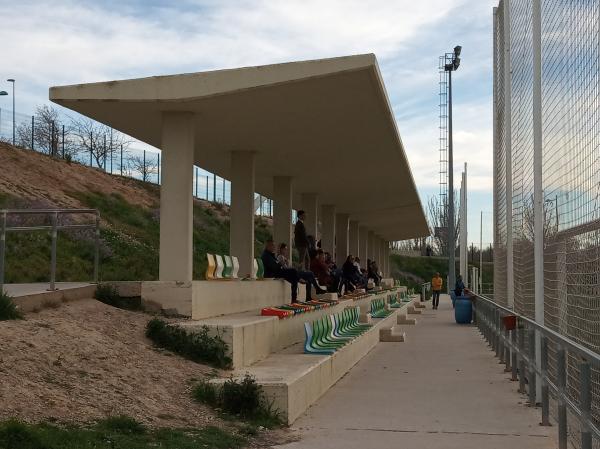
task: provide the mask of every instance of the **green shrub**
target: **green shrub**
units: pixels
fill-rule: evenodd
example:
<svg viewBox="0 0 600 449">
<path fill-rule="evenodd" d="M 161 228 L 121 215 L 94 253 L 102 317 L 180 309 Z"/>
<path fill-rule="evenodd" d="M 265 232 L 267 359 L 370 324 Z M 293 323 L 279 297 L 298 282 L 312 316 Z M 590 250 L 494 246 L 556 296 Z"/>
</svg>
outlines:
<svg viewBox="0 0 600 449">
<path fill-rule="evenodd" d="M 50 449 L 49 446 L 45 445 L 34 431 L 25 424 L 14 420 L 10 420 L 0 424 L 0 447 L 4 449 Z"/>
<path fill-rule="evenodd" d="M 281 420 L 279 414 L 265 398 L 262 388 L 251 375 L 246 374 L 242 380 L 238 380 L 231 378 L 224 383 L 221 388 L 206 381 L 202 381 L 195 386 L 192 393 L 195 400 L 208 405 L 216 409 L 222 410 L 226 417 L 239 417 L 250 422 L 255 425 L 260 425 L 264 427 L 271 428 L 276 427 L 281 425 Z"/>
<path fill-rule="evenodd" d="M 9 296 L 5 291 L 0 291 L 0 321 L 7 320 L 14 320 L 23 318 L 22 312 L 18 309 L 11 296 Z"/>
<path fill-rule="evenodd" d="M 257 384 L 254 378 L 247 374 L 242 380 L 238 382 L 232 378 L 225 382 L 222 389 L 222 402 L 223 410 L 227 413 L 244 417 L 248 417 L 256 415 L 261 406 L 261 402 L 262 390 L 261 386 Z"/>
<path fill-rule="evenodd" d="M 195 400 L 198 402 L 206 404 L 214 408 L 220 407 L 220 403 L 219 390 L 212 384 L 206 381 L 202 381 L 198 384 L 197 384 L 192 393 Z"/>
<path fill-rule="evenodd" d="M 155 345 L 167 349 L 193 361 L 200 363 L 205 363 L 220 368 L 227 369 L 231 367 L 231 358 L 227 355 L 228 349 L 228 345 L 224 342 L 220 336 L 210 336 L 208 327 L 204 326 L 200 331 L 194 332 L 189 332 L 178 326 L 172 326 L 163 320 L 154 318 L 148 322 L 146 329 L 146 336 L 153 341 Z"/>
<path fill-rule="evenodd" d="M 146 432 L 145 426 L 132 418 L 124 415 L 120 415 L 118 416 L 110 417 L 100 421 L 97 425 L 99 429 L 115 432 L 122 434 L 142 434 Z"/>
</svg>

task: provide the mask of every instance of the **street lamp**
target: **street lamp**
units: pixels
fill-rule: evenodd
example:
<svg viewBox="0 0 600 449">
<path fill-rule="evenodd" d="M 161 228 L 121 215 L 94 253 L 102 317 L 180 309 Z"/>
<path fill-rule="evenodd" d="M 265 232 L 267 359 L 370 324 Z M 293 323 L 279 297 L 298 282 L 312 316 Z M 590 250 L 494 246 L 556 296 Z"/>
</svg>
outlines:
<svg viewBox="0 0 600 449">
<path fill-rule="evenodd" d="M 12 88 L 13 92 L 12 99 L 13 105 L 12 109 L 13 121 L 13 130 L 12 143 L 14 147 L 16 141 L 15 136 L 16 132 L 15 115 L 15 79 L 10 78 L 12 79 L 7 79 L 7 82 L 11 82 L 12 84 Z"/>
<path fill-rule="evenodd" d="M 452 72 L 457 70 L 460 64 L 460 54 L 463 47 L 456 45 L 451 53 L 446 53 L 444 57 L 444 70 L 448 75 L 448 254 L 449 258 L 448 265 L 448 286 L 450 290 L 454 288 L 455 282 L 455 240 L 454 217 L 454 202 L 453 179 L 453 139 L 452 116 Z"/>
</svg>

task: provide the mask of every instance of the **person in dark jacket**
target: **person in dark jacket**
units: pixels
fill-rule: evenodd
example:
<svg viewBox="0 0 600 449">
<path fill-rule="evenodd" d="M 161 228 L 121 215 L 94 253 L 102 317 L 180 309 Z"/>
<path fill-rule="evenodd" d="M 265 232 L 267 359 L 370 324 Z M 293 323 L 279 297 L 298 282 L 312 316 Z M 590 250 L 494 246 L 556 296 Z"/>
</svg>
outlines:
<svg viewBox="0 0 600 449">
<path fill-rule="evenodd" d="M 305 211 L 299 210 L 297 213 L 297 220 L 294 229 L 294 243 L 298 252 L 299 256 L 299 267 L 304 270 L 308 270 L 310 261 L 309 256 L 309 242 L 306 230 L 304 223 L 305 215 Z"/>
<path fill-rule="evenodd" d="M 271 239 L 266 242 L 265 248 L 261 256 L 264 267 L 264 278 L 280 278 L 284 279 L 291 284 L 291 295 L 292 303 L 298 302 L 297 297 L 299 276 L 297 270 L 293 268 L 284 268 L 278 261 L 275 252 L 275 244 Z M 307 298 L 310 299 L 310 289 L 307 285 Z"/>
<path fill-rule="evenodd" d="M 316 280 L 314 275 L 311 271 L 297 270 L 298 274 L 298 278 L 306 284 L 306 294 L 307 302 L 311 297 L 311 286 L 314 287 L 317 294 L 324 294 L 328 290 L 320 288 Z M 288 248 L 286 243 L 280 243 L 277 258 L 277 260 L 282 267 L 283 268 L 292 268 L 290 262 L 288 258 Z"/>
<path fill-rule="evenodd" d="M 341 287 L 341 275 L 337 272 L 332 272 L 325 261 L 325 255 L 323 249 L 318 249 L 315 257 L 311 262 L 311 270 L 316 277 L 320 285 L 326 286 L 328 291 L 332 293 L 340 293 Z"/>
<path fill-rule="evenodd" d="M 462 296 L 464 289 L 465 291 L 465 286 L 461 275 L 459 274 L 456 280 L 455 287 L 454 291 L 456 296 Z"/>
</svg>

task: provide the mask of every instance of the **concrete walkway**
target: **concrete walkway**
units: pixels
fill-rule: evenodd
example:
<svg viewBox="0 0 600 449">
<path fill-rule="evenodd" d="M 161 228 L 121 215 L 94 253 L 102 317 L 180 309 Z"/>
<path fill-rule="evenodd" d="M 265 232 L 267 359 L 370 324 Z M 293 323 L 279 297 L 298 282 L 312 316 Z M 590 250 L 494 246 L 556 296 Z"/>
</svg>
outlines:
<svg viewBox="0 0 600 449">
<path fill-rule="evenodd" d="M 49 291 L 50 283 L 22 283 L 20 284 L 4 284 L 4 289 L 10 296 L 17 297 L 45 293 Z M 57 282 L 55 286 L 57 290 L 74 289 L 91 285 L 90 283 L 68 282 Z"/>
<path fill-rule="evenodd" d="M 525 406 L 526 399 L 517 392 L 517 383 L 511 381 L 474 326 L 460 326 L 454 323 L 453 312 L 448 296 L 442 298 L 439 310 L 433 311 L 428 303 L 416 326 L 406 326 L 407 343 L 381 343 L 330 390 L 291 427 L 302 437 L 300 441 L 277 447 L 281 449 L 322 448 L 334 449 L 371 448 L 435 449 L 472 448 L 498 449 L 517 448 L 556 448 L 555 436 L 556 428 L 539 427 L 540 411 Z"/>
</svg>

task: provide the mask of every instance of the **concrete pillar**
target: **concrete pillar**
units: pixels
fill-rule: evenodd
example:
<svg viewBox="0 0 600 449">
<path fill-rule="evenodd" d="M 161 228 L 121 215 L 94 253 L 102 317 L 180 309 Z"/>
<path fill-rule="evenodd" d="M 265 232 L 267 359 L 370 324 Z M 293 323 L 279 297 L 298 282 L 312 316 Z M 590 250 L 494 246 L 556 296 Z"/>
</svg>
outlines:
<svg viewBox="0 0 600 449">
<path fill-rule="evenodd" d="M 188 282 L 192 280 L 193 272 L 193 172 L 194 156 L 194 132 L 193 113 L 181 112 L 169 112 L 162 115 L 161 143 L 163 152 L 161 161 L 162 181 L 160 193 L 160 247 L 159 280 L 164 281 L 181 281 Z"/>
<path fill-rule="evenodd" d="M 292 214 L 292 177 L 282 176 L 284 177 L 274 177 L 273 184 L 273 208 L 273 237 L 276 244 L 286 243 L 291 255 L 292 245 L 292 224 L 291 220 Z"/>
<path fill-rule="evenodd" d="M 335 232 L 336 226 L 335 221 L 336 217 L 334 205 L 323 205 L 321 208 L 321 223 L 322 229 L 321 242 L 322 248 L 325 252 L 329 252 L 335 258 Z"/>
<path fill-rule="evenodd" d="M 230 220 L 230 252 L 232 256 L 237 256 L 239 260 L 239 277 L 249 277 L 252 271 L 254 252 L 254 201 L 255 181 L 254 152 L 234 151 L 231 155 L 231 197 Z"/>
<path fill-rule="evenodd" d="M 341 268 L 349 253 L 349 214 L 336 214 L 335 223 L 336 221 L 335 242 L 335 260 L 338 268 Z"/>
<path fill-rule="evenodd" d="M 368 236 L 368 243 L 367 254 L 368 254 L 367 258 L 372 260 L 376 258 L 376 256 L 375 235 L 373 231 L 369 231 Z"/>
<path fill-rule="evenodd" d="M 358 254 L 361 260 L 361 267 L 366 268 L 366 264 L 368 256 L 368 235 L 369 233 L 367 228 L 363 226 L 359 226 L 359 249 Z"/>
<path fill-rule="evenodd" d="M 356 221 L 349 221 L 349 234 L 348 253 L 355 256 L 359 256 L 359 223 Z"/>
<path fill-rule="evenodd" d="M 303 193 L 301 196 L 302 209 L 305 211 L 306 215 L 304 222 L 306 229 L 307 235 L 311 235 L 315 237 L 315 241 L 319 240 L 318 239 L 318 198 L 317 194 L 313 193 Z"/>
</svg>

